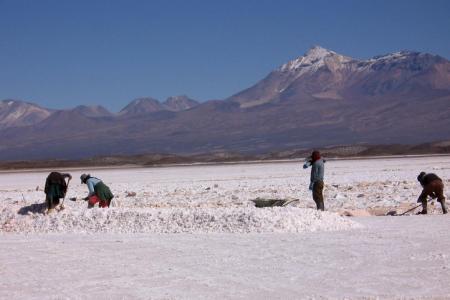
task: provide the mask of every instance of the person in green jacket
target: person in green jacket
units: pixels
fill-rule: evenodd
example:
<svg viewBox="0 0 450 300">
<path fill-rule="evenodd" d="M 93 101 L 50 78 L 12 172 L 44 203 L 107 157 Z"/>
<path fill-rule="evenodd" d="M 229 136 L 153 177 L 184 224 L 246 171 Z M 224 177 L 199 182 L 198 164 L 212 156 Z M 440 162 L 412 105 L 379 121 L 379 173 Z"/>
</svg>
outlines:
<svg viewBox="0 0 450 300">
<path fill-rule="evenodd" d="M 51 172 L 46 179 L 44 191 L 46 195 L 47 213 L 52 213 L 55 209 L 59 203 L 61 198 L 64 198 L 67 192 L 68 184 L 72 177 L 71 175 L 67 173 Z M 66 178 L 69 180 L 66 182 Z"/>
<path fill-rule="evenodd" d="M 105 208 L 110 206 L 111 201 L 114 197 L 108 186 L 104 184 L 101 180 L 95 177 L 90 176 L 90 174 L 82 174 L 80 177 L 82 184 L 87 184 L 89 192 L 88 196 L 83 199 L 88 201 L 88 208 L 92 208 L 97 203 L 99 203 L 99 207 Z"/>
</svg>

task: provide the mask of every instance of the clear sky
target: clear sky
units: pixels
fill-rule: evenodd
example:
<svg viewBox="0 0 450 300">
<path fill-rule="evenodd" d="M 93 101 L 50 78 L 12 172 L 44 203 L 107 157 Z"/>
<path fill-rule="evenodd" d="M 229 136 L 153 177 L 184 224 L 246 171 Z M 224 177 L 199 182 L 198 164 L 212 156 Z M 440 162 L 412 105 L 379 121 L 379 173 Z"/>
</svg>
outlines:
<svg viewBox="0 0 450 300">
<path fill-rule="evenodd" d="M 342 54 L 361 59 L 405 49 L 428 52 L 450 58 L 450 1 L 444 0 L 385 0 L 331 0 L 327 1 L 273 0 L 172 0 L 150 1 L 126 0 L 122 1 L 44 0 L 0 0 L 0 99 L 10 98 L 26 100 L 51 108 L 67 108 L 82 104 L 100 104 L 113 111 L 118 111 L 135 97 L 150 96 L 163 100 L 172 95 L 185 94 L 200 101 L 225 98 L 255 83 L 281 64 L 301 55 L 314 45 L 320 45 Z"/>
</svg>

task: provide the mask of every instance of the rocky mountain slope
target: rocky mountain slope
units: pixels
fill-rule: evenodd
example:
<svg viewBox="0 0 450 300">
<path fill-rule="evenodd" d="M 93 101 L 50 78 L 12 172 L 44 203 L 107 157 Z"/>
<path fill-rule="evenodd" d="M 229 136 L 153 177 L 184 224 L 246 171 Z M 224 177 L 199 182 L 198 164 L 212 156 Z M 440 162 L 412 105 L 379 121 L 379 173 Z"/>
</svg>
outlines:
<svg viewBox="0 0 450 300">
<path fill-rule="evenodd" d="M 124 116 L 129 116 L 134 115 L 134 116 L 150 114 L 151 113 L 165 111 L 170 111 L 177 112 L 186 110 L 194 107 L 199 104 L 196 100 L 191 99 L 184 95 L 181 96 L 175 96 L 167 98 L 166 101 L 162 102 L 150 97 L 139 98 L 134 100 L 131 102 L 119 112 L 119 115 Z"/>
<path fill-rule="evenodd" d="M 180 95 L 182 96 L 173 96 L 166 99 L 162 104 L 167 110 L 174 111 L 182 111 L 190 109 L 198 105 L 199 104 L 196 100 L 191 99 L 185 95 Z"/>
<path fill-rule="evenodd" d="M 109 117 L 114 115 L 106 109 L 102 106 L 97 105 L 93 106 L 90 106 L 80 105 L 71 110 L 74 112 L 77 112 L 87 117 L 94 117 L 92 118 L 101 117 Z"/>
<path fill-rule="evenodd" d="M 42 108 L 37 105 L 30 103 L 8 99 L 0 101 L 0 128 L 15 127 L 20 127 L 35 124 L 47 118 L 51 114 L 51 110 Z"/>
<path fill-rule="evenodd" d="M 266 78 L 249 88 L 229 98 L 229 100 L 239 102 L 241 107 L 251 107 L 270 102 L 301 98 L 307 96 L 317 99 L 356 101 L 361 97 L 393 96 L 410 92 L 416 96 L 422 96 L 431 91 L 435 91 L 439 94 L 446 95 L 450 89 L 449 85 L 450 79 L 449 61 L 441 57 L 423 53 L 404 51 L 376 57 L 363 61 L 350 58 L 317 46 L 310 49 L 306 54 L 283 65 L 269 74 Z"/>
<path fill-rule="evenodd" d="M 169 98 L 163 103 L 151 98 L 140 98 L 127 105 L 118 115 L 94 117 L 76 110 L 53 113 L 33 126 L 18 127 L 12 126 L 0 130 L 0 136 L 5 142 L 0 145 L 0 159 L 47 158 L 80 158 L 98 155 L 125 155 L 145 153 L 155 153 L 190 154 L 227 151 L 243 153 L 254 153 L 349 144 L 413 144 L 450 139 L 450 111 L 450 62 L 439 56 L 423 53 L 405 51 L 379 56 L 366 60 L 357 60 L 320 47 L 314 47 L 305 54 L 277 68 L 255 85 L 224 100 L 208 101 L 200 104 L 185 97 Z"/>
</svg>

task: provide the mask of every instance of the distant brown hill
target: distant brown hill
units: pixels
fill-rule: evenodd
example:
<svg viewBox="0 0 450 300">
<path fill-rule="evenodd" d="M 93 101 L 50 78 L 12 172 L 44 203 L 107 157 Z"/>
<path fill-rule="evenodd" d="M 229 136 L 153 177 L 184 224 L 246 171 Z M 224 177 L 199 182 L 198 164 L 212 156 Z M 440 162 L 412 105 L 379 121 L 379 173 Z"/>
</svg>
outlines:
<svg viewBox="0 0 450 300">
<path fill-rule="evenodd" d="M 114 156 L 99 156 L 77 160 L 61 160 L 63 159 L 40 160 L 0 161 L 0 170 L 38 169 L 37 168 L 51 169 L 85 167 L 128 167 L 133 166 L 140 167 L 163 166 L 169 165 L 201 163 L 209 164 L 232 163 L 261 162 L 284 160 L 298 159 L 302 161 L 306 158 L 310 156 L 312 149 L 293 149 L 289 150 L 259 154 L 246 154 L 231 152 L 221 152 L 186 155 L 163 154 L 159 153 L 149 154 Z M 450 140 L 436 143 L 428 143 L 417 145 L 346 145 L 331 147 L 320 148 L 321 153 L 327 160 L 340 159 L 355 159 L 373 157 L 417 155 L 421 156 L 438 155 L 450 155 Z"/>
<path fill-rule="evenodd" d="M 203 153 L 230 152 L 253 156 L 264 153 L 332 146 L 346 144 L 399 144 L 418 144 L 450 139 L 450 62 L 440 56 L 423 53 L 404 51 L 375 57 L 368 60 L 357 60 L 320 47 L 314 47 L 304 55 L 281 66 L 255 85 L 224 100 L 208 101 L 200 104 L 187 98 L 169 99 L 163 103 L 150 98 L 137 99 L 126 107 L 117 115 L 90 116 L 77 110 L 57 112 L 29 126 L 10 126 L 0 130 L 0 160 L 57 158 L 62 159 L 77 159 L 99 155 L 135 155 L 143 153 L 168 153 L 185 156 Z"/>
</svg>

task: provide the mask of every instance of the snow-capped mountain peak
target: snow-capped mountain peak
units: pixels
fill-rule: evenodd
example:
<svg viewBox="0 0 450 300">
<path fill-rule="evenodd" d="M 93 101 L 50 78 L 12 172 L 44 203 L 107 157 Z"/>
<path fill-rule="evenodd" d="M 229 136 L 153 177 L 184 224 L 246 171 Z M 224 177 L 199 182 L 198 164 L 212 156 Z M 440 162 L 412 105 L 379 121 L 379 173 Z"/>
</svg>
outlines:
<svg viewBox="0 0 450 300">
<path fill-rule="evenodd" d="M 0 101 L 0 128 L 11 127 L 17 127 L 31 125 L 35 124 L 41 121 L 46 118 L 51 114 L 50 110 L 40 107 L 34 104 L 16 100 L 8 99 Z"/>
<path fill-rule="evenodd" d="M 368 60 L 368 62 L 384 61 L 388 61 L 401 60 L 405 59 L 415 54 L 420 54 L 418 53 L 417 53 L 409 51 L 398 51 L 400 52 L 396 52 L 378 56 L 376 56 Z"/>
<path fill-rule="evenodd" d="M 0 103 L 0 107 L 12 106 L 12 105 L 16 103 L 20 103 L 20 102 L 16 100 L 6 99 L 5 100 L 1 100 Z"/>
<path fill-rule="evenodd" d="M 172 111 L 181 111 L 189 109 L 198 105 L 199 103 L 185 95 L 181 95 L 177 96 L 173 96 L 168 98 L 167 99 L 163 104 L 166 109 Z"/>
<path fill-rule="evenodd" d="M 336 55 L 337 53 L 333 51 L 327 49 L 320 46 L 312 46 L 307 52 L 305 56 L 310 59 L 312 60 L 317 59 L 321 59 L 331 55 Z"/>
<path fill-rule="evenodd" d="M 316 70 L 321 67 L 325 65 L 327 61 L 331 58 L 335 59 L 339 63 L 344 63 L 352 60 L 351 58 L 341 55 L 333 51 L 327 49 L 320 46 L 314 46 L 308 50 L 306 54 L 295 59 L 283 65 L 278 70 L 282 72 L 291 71 L 296 71 L 301 70 L 303 74 L 306 71 L 312 70 Z"/>
<path fill-rule="evenodd" d="M 143 97 L 135 99 L 126 106 L 119 112 L 119 115 L 140 115 L 148 113 L 156 112 L 160 111 L 164 109 L 161 103 L 157 100 L 153 98 L 149 97 Z"/>
</svg>

